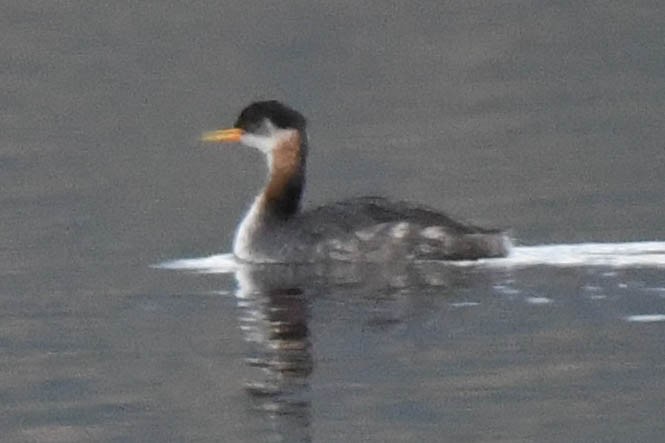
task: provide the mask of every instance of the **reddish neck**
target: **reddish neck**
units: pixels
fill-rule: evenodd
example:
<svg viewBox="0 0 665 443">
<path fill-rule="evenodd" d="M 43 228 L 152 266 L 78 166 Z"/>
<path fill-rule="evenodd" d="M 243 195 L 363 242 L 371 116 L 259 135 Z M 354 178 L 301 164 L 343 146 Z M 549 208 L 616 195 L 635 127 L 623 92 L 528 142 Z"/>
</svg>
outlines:
<svg viewBox="0 0 665 443">
<path fill-rule="evenodd" d="M 305 174 L 306 142 L 299 132 L 294 131 L 293 136 L 285 139 L 271 151 L 272 157 L 270 174 L 268 183 L 261 196 L 262 204 L 266 214 L 280 219 L 288 219 L 299 211 L 301 196 L 304 188 Z"/>
</svg>

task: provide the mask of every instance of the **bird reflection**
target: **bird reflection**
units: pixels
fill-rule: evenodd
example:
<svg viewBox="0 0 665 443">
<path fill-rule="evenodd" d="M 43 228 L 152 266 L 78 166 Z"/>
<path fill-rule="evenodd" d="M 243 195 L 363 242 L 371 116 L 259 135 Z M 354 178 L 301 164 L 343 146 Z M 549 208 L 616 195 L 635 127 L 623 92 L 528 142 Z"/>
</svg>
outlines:
<svg viewBox="0 0 665 443">
<path fill-rule="evenodd" d="M 309 441 L 310 416 L 309 379 L 313 369 L 309 324 L 309 297 L 307 291 L 291 278 L 283 267 L 244 267 L 236 272 L 238 305 L 240 309 L 239 321 L 245 340 L 251 345 L 246 355 L 247 373 L 244 385 L 255 409 L 269 415 L 281 441 Z"/>
<path fill-rule="evenodd" d="M 473 277 L 457 268 L 431 263 L 412 264 L 366 265 L 339 263 L 334 265 L 242 265 L 234 271 L 237 282 L 236 294 L 239 310 L 239 323 L 249 348 L 246 357 L 246 373 L 244 386 L 255 409 L 269 416 L 271 425 L 281 441 L 310 441 L 311 415 L 310 379 L 315 368 L 311 335 L 310 315 L 312 303 L 319 297 L 341 292 L 346 299 L 392 295 L 396 299 L 407 291 L 416 290 L 419 294 L 431 287 L 438 292 L 450 285 L 463 286 Z M 391 324 L 401 324 L 399 315 L 391 319 Z M 370 326 L 378 319 L 368 319 Z"/>
</svg>

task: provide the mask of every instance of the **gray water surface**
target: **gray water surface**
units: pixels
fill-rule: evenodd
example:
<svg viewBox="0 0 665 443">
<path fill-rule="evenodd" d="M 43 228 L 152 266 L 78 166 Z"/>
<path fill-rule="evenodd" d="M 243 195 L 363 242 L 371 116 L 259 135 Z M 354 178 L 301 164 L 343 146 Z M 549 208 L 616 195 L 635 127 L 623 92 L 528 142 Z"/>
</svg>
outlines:
<svg viewBox="0 0 665 443">
<path fill-rule="evenodd" d="M 665 269 L 658 264 L 602 265 L 458 266 L 434 263 L 405 266 L 263 267 L 211 273 L 153 268 L 163 261 L 227 253 L 235 227 L 265 175 L 260 154 L 238 147 L 202 147 L 197 140 L 203 131 L 232 124 L 239 110 L 253 99 L 278 98 L 301 110 L 310 120 L 311 149 L 305 205 L 363 194 L 379 194 L 422 202 L 480 224 L 510 227 L 519 245 L 664 241 L 665 173 L 665 7 L 659 2 L 428 2 L 412 3 L 348 2 L 147 2 L 1 1 L 0 30 L 0 442 L 313 441 L 525 441 L 662 441 L 665 397 Z"/>
</svg>

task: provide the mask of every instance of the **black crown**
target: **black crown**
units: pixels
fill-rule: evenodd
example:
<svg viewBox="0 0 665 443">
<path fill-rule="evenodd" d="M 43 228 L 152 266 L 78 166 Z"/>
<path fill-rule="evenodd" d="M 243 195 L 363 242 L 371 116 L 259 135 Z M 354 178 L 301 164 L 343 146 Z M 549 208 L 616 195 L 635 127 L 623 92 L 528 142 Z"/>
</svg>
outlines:
<svg viewBox="0 0 665 443">
<path fill-rule="evenodd" d="M 234 126 L 237 128 L 243 129 L 249 132 L 261 126 L 264 120 L 268 119 L 277 127 L 283 129 L 295 129 L 303 131 L 306 126 L 306 120 L 304 116 L 297 111 L 275 100 L 254 102 L 242 110 Z"/>
</svg>

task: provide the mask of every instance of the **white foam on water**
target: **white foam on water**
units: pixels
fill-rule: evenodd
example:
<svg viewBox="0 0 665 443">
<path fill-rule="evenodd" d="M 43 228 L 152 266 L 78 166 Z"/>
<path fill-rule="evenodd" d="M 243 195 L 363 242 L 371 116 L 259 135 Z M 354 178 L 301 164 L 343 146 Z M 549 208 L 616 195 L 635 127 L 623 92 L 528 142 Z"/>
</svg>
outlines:
<svg viewBox="0 0 665 443">
<path fill-rule="evenodd" d="M 520 294 L 521 290 L 508 286 L 500 284 L 492 286 L 496 291 L 506 295 L 513 295 Z"/>
<path fill-rule="evenodd" d="M 625 320 L 629 322 L 637 322 L 644 323 L 657 322 L 661 322 L 665 321 L 665 314 L 644 314 L 642 315 L 633 315 L 625 317 Z"/>
<path fill-rule="evenodd" d="M 648 242 L 598 243 L 562 244 L 530 246 L 518 246 L 513 248 L 509 256 L 505 258 L 489 259 L 484 259 L 476 261 L 452 262 L 459 265 L 468 266 L 479 265 L 491 267 L 527 267 L 541 265 L 561 267 L 576 267 L 595 266 L 623 268 L 628 267 L 648 267 L 665 268 L 665 242 L 652 241 Z"/>
<path fill-rule="evenodd" d="M 458 308 L 473 307 L 480 305 L 480 303 L 467 301 L 468 302 L 456 302 L 450 303 L 450 306 L 454 308 Z"/>
<path fill-rule="evenodd" d="M 505 258 L 485 259 L 474 261 L 452 261 L 444 263 L 459 266 L 475 266 L 497 268 L 516 268 L 536 266 L 573 267 L 582 267 L 595 266 L 619 268 L 638 267 L 665 268 L 665 242 L 655 241 L 647 242 L 562 244 L 529 246 L 517 246 L 513 248 L 509 256 Z M 165 269 L 184 270 L 207 273 L 232 273 L 244 266 L 230 253 L 198 258 L 180 259 L 169 261 L 156 265 L 156 268 Z"/>
<path fill-rule="evenodd" d="M 549 298 L 545 297 L 528 297 L 525 299 L 527 303 L 536 305 L 540 305 L 553 303 L 553 300 Z"/>
<path fill-rule="evenodd" d="M 233 273 L 241 267 L 241 263 L 236 260 L 235 256 L 231 253 L 228 253 L 196 258 L 179 259 L 163 262 L 152 267 L 160 269 L 181 270 L 205 273 Z"/>
</svg>

